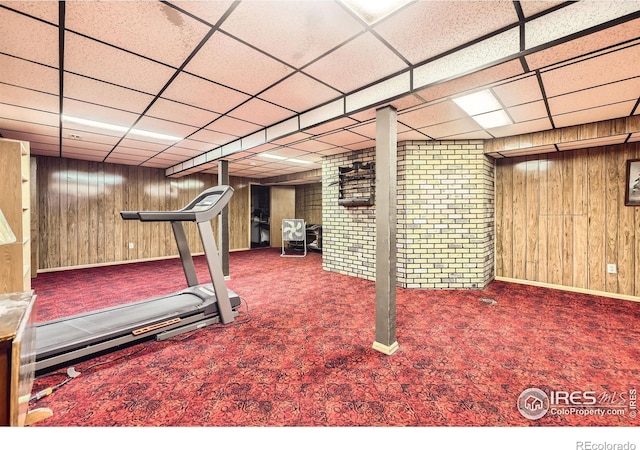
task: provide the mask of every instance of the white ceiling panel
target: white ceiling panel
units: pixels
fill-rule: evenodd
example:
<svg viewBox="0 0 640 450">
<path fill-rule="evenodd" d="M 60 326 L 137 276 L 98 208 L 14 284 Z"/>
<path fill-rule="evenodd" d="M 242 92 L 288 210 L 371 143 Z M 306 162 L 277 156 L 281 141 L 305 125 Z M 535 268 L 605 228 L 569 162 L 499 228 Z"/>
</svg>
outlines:
<svg viewBox="0 0 640 450">
<path fill-rule="evenodd" d="M 65 70 L 71 72 L 148 93 L 154 93 L 158 91 L 169 81 L 175 70 L 163 65 L 81 36 L 69 32 L 65 34 Z"/>
<path fill-rule="evenodd" d="M 198 128 L 204 127 L 220 116 L 220 114 L 162 98 L 158 98 L 149 109 L 146 114 L 148 116 L 167 120 L 192 126 Z"/>
<path fill-rule="evenodd" d="M 549 98 L 548 101 L 551 113 L 555 115 L 561 114 L 593 108 L 602 105 L 603 101 L 612 104 L 630 100 L 636 100 L 640 95 L 640 77 L 636 77 L 631 79 L 604 85 L 567 94 Z"/>
<path fill-rule="evenodd" d="M 274 1 L 260 2 L 242 2 L 222 25 L 223 30 L 297 68 L 305 65 L 338 46 L 361 31 L 364 27 L 335 2 L 308 2 Z"/>
<path fill-rule="evenodd" d="M 101 41 L 174 67 L 179 67 L 209 31 L 210 27 L 196 20 L 167 4 L 160 2 L 123 1 L 81 2 L 68 2 L 66 6 L 65 25 L 67 29 L 86 35 L 90 35 Z M 113 33 L 114 29 L 132 30 L 127 33 Z"/>
<path fill-rule="evenodd" d="M 1 79 L 2 83 L 40 91 L 57 95 L 59 92 L 59 71 L 53 68 L 22 60 L 18 58 L 0 54 Z"/>
<path fill-rule="evenodd" d="M 58 51 L 58 28 L 53 25 L 31 19 L 21 14 L 5 9 L 0 9 L 0 18 L 2 37 L 0 40 L 0 52 L 53 67 L 58 67 L 59 62 Z"/>
<path fill-rule="evenodd" d="M 534 70 L 584 55 L 625 42 L 632 40 L 638 37 L 638 29 L 640 29 L 640 19 L 636 19 L 625 23 L 590 34 L 584 37 L 575 39 L 565 43 L 542 50 L 526 56 L 525 58 L 530 69 Z"/>
<path fill-rule="evenodd" d="M 297 112 L 303 112 L 314 107 L 334 99 L 340 96 L 340 92 L 317 81 L 302 73 L 298 72 L 282 81 L 271 88 L 260 94 L 260 98 Z"/>
<path fill-rule="evenodd" d="M 496 137 L 505 137 L 507 136 L 523 134 L 547 130 L 551 128 L 551 125 L 549 119 L 545 117 L 545 118 L 518 123 L 501 127 L 498 127 L 487 130 L 490 134 Z"/>
<path fill-rule="evenodd" d="M 0 118 L 8 119 L 25 122 L 30 122 L 42 125 L 55 126 L 59 125 L 59 116 L 58 114 L 26 108 L 0 103 Z"/>
<path fill-rule="evenodd" d="M 328 84 L 341 92 L 346 93 L 353 91 L 362 86 L 408 68 L 407 64 L 403 61 L 381 42 L 370 33 L 365 33 L 345 44 L 323 58 L 311 64 L 304 69 L 306 73 Z"/>
<path fill-rule="evenodd" d="M 512 119 L 517 123 L 529 121 L 542 118 L 548 118 L 547 110 L 544 102 L 542 100 L 507 108 L 507 110 Z"/>
<path fill-rule="evenodd" d="M 90 120 L 98 122 L 120 126 L 129 127 L 133 125 L 139 116 L 133 113 L 102 106 L 95 104 L 65 98 L 63 102 L 63 114 L 71 117 Z M 100 129 L 96 127 L 94 131 L 99 131 Z"/>
<path fill-rule="evenodd" d="M 165 175 L 176 177 L 204 171 L 215 172 L 219 158 L 237 160 L 271 150 L 295 159 L 310 158 L 375 147 L 375 110 L 391 104 L 398 110 L 398 140 L 451 139 L 492 139 L 637 114 L 640 89 L 640 0 L 617 2 L 513 2 L 509 0 L 408 2 L 399 10 L 369 28 L 339 1 L 125 1 L 115 2 L 0 2 L 0 23 L 4 23 L 0 53 L 0 132 L 32 142 L 32 154 L 102 160 L 118 144 L 108 162 L 165 168 Z M 491 88 L 514 121 L 514 125 L 484 130 L 452 103 L 453 97 Z M 112 131 L 66 122 L 61 130 L 58 109 L 63 102 L 66 115 L 181 137 L 194 136 L 177 142 L 131 134 L 119 145 L 125 131 Z M 253 157 L 240 172 L 255 178 L 304 171 L 310 168 Z M 59 15 L 66 30 L 58 30 Z M 532 54 L 525 47 L 537 46 Z"/>
<path fill-rule="evenodd" d="M 59 98 L 55 95 L 5 84 L 0 84 L 0 102 L 17 106 L 25 107 L 54 113 L 59 113 Z"/>
<path fill-rule="evenodd" d="M 290 117 L 294 114 L 292 111 L 285 109 L 281 107 L 262 100 L 258 98 L 254 98 L 239 106 L 229 113 L 230 116 L 241 120 L 250 121 L 266 126 L 270 124 L 274 124 Z"/>
<path fill-rule="evenodd" d="M 489 8 L 486 2 L 466 1 L 422 1 L 416 2 L 407 7 L 402 13 L 393 16 L 373 28 L 377 32 L 413 64 L 417 64 L 468 42 L 486 35 L 518 21 L 518 16 L 512 1 L 493 1 Z M 441 30 L 465 30 L 465 33 L 446 33 Z"/>
<path fill-rule="evenodd" d="M 531 75 L 526 77 L 520 78 L 511 82 L 508 82 L 497 85 L 492 88 L 493 91 L 504 106 L 507 107 L 524 104 L 540 100 L 543 98 L 539 83 L 536 76 Z"/>
<path fill-rule="evenodd" d="M 419 131 L 432 137 L 435 139 L 440 139 L 460 134 L 473 132 L 481 130 L 480 126 L 472 119 L 468 117 L 465 117 L 454 120 L 427 127 L 419 128 Z"/>
<path fill-rule="evenodd" d="M 93 79 L 69 73 L 65 74 L 64 85 L 64 96 L 72 99 L 84 101 L 114 108 L 123 109 L 127 111 L 139 113 L 143 112 L 154 99 L 151 95 L 140 92 Z"/>
<path fill-rule="evenodd" d="M 58 1 L 50 1 L 46 0 L 38 1 L 12 1 L 4 1 L 0 2 L 0 5 L 4 5 L 10 8 L 28 15 L 38 18 L 56 25 L 58 24 L 59 14 L 59 8 Z"/>
<path fill-rule="evenodd" d="M 185 73 L 181 73 L 163 93 L 163 97 L 218 113 L 225 113 L 250 98 L 248 95 Z"/>
<path fill-rule="evenodd" d="M 640 43 L 623 49 L 550 70 L 541 73 L 546 93 L 551 98 L 559 95 L 634 77 L 638 75 L 637 65 L 631 62 L 640 61 Z"/>
<path fill-rule="evenodd" d="M 420 128 L 422 124 L 426 123 L 435 124 L 446 122 L 457 119 L 466 118 L 467 114 L 463 111 L 451 100 L 447 100 L 423 107 L 415 109 L 405 113 L 398 114 L 398 121 L 414 128 Z"/>
<path fill-rule="evenodd" d="M 628 101 L 585 110 L 564 114 L 554 116 L 554 123 L 556 127 L 564 127 L 610 119 L 629 116 L 634 108 L 636 101 Z"/>
<path fill-rule="evenodd" d="M 249 94 L 255 95 L 293 72 L 292 68 L 222 33 L 215 33 L 198 52 L 185 68 L 186 71 L 207 79 Z"/>
</svg>

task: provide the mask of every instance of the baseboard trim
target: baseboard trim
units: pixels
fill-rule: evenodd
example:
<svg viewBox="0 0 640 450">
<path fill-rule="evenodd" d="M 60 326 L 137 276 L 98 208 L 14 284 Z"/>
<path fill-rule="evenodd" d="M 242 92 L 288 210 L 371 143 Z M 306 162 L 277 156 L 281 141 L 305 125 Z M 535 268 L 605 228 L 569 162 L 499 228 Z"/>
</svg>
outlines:
<svg viewBox="0 0 640 450">
<path fill-rule="evenodd" d="M 375 341 L 372 347 L 373 349 L 378 351 L 387 355 L 391 355 L 396 352 L 399 348 L 398 342 L 396 341 L 392 344 L 389 346 L 386 345 Z"/>
<path fill-rule="evenodd" d="M 637 302 L 640 302 L 640 297 L 633 296 L 624 294 L 612 293 L 588 289 L 559 285 L 548 283 L 502 277 L 496 276 L 494 280 L 518 284 L 529 285 L 533 286 L 553 289 L 585 294 L 611 298 Z"/>
</svg>

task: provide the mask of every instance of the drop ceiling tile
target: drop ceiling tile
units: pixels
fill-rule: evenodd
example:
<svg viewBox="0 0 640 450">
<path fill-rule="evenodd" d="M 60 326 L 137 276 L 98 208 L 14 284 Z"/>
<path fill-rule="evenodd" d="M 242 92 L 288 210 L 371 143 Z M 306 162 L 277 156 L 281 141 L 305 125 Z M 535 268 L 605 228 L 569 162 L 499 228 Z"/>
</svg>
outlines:
<svg viewBox="0 0 640 450">
<path fill-rule="evenodd" d="M 316 125 L 322 124 L 327 121 L 331 120 L 342 115 L 344 112 L 345 107 L 344 100 L 341 98 L 313 109 L 300 115 L 300 125 L 301 129 L 307 128 Z"/>
<path fill-rule="evenodd" d="M 293 69 L 279 61 L 268 56 L 222 33 L 215 33 L 187 65 L 185 71 L 249 94 L 255 95 L 270 86 L 292 73 Z"/>
<path fill-rule="evenodd" d="M 354 125 L 358 122 L 348 117 L 343 117 L 326 123 L 306 130 L 305 131 L 313 135 L 319 135 L 340 129 Z"/>
<path fill-rule="evenodd" d="M 547 10 L 567 2 L 561 1 L 525 1 L 520 3 L 523 13 L 525 17 L 529 17 Z"/>
<path fill-rule="evenodd" d="M 0 118 L 8 119 L 25 122 L 29 122 L 44 125 L 55 126 L 59 125 L 59 114 L 36 110 L 0 103 Z"/>
<path fill-rule="evenodd" d="M 111 156 L 119 158 L 129 158 L 137 160 L 145 160 L 150 158 L 156 155 L 159 151 L 148 149 L 131 147 L 122 145 L 120 145 L 115 148 L 111 154 Z M 136 143 L 128 142 L 133 145 L 137 145 Z"/>
<path fill-rule="evenodd" d="M 325 156 L 329 156 L 346 153 L 349 151 L 343 147 L 335 147 L 317 152 L 320 155 L 324 157 Z"/>
<path fill-rule="evenodd" d="M 270 154 L 286 157 L 296 158 L 300 156 L 308 154 L 308 152 L 303 150 L 299 150 L 295 148 L 291 147 L 280 147 L 267 152 Z"/>
<path fill-rule="evenodd" d="M 553 117 L 554 123 L 556 127 L 564 127 L 587 123 L 629 116 L 635 105 L 635 101 L 624 102 L 618 103 L 565 114 L 557 115 Z"/>
<path fill-rule="evenodd" d="M 176 144 L 176 146 L 171 148 L 183 148 L 187 150 L 197 151 L 199 154 L 203 152 L 210 150 L 217 145 L 211 143 L 190 139 L 185 139 Z"/>
<path fill-rule="evenodd" d="M 414 86 L 419 87 L 461 76 L 477 70 L 518 54 L 520 50 L 518 28 L 513 28 L 479 42 L 415 68 L 413 72 Z"/>
<path fill-rule="evenodd" d="M 59 91 L 59 70 L 23 60 L 13 57 L 0 54 L 0 67 L 2 67 L 1 75 L 2 82 L 20 87 L 36 90 L 57 95 Z"/>
<path fill-rule="evenodd" d="M 174 146 L 170 147 L 163 151 L 163 154 L 173 158 L 174 157 L 180 161 L 183 161 L 187 159 L 195 157 L 201 154 L 202 152 L 198 150 L 189 149 L 181 147 L 179 147 L 180 143 L 179 143 Z"/>
<path fill-rule="evenodd" d="M 592 88 L 554 97 L 548 99 L 550 110 L 553 115 L 561 114 L 588 109 L 600 106 L 604 103 L 610 104 L 617 103 L 627 100 L 637 99 L 640 92 L 640 77 L 630 79 L 626 80 Z"/>
<path fill-rule="evenodd" d="M 292 135 L 288 136 L 272 141 L 273 144 L 281 145 L 285 145 L 299 142 L 307 139 L 311 137 L 311 135 L 307 133 L 303 132 L 299 132 Z"/>
<path fill-rule="evenodd" d="M 113 125 L 128 127 L 132 126 L 138 118 L 138 114 L 133 113 L 85 102 L 65 98 L 63 102 L 63 114 L 67 116 L 95 121 Z M 93 131 L 102 132 L 98 127 Z M 68 127 L 73 127 L 69 123 Z"/>
<path fill-rule="evenodd" d="M 297 68 L 304 66 L 347 40 L 361 31 L 364 27 L 346 11 L 335 2 L 308 2 L 270 1 L 268 2 L 242 2 L 221 26 L 223 30 L 277 58 Z"/>
<path fill-rule="evenodd" d="M 42 1 L 2 1 L 0 4 L 34 17 L 41 19 L 56 25 L 58 24 L 59 12 L 59 1 L 48 1 L 44 0 Z"/>
<path fill-rule="evenodd" d="M 136 129 L 174 136 L 182 138 L 189 136 L 198 130 L 198 128 L 183 124 L 159 119 L 147 116 L 143 116 L 137 123 L 135 127 Z"/>
<path fill-rule="evenodd" d="M 551 124 L 548 118 L 544 118 L 518 123 L 501 127 L 492 128 L 488 130 L 494 137 L 503 137 L 547 130 L 552 128 Z"/>
<path fill-rule="evenodd" d="M 421 1 L 414 3 L 400 12 L 374 27 L 379 34 L 413 64 L 419 63 L 495 31 L 507 26 L 518 22 L 518 17 L 511 1 L 494 1 L 489 8 L 486 2 L 456 1 Z M 433 26 L 424 26 L 424 24 L 433 24 Z M 463 34 L 457 30 L 465 30 Z"/>
<path fill-rule="evenodd" d="M 142 141 L 129 137 L 123 139 L 114 150 L 119 153 L 126 152 L 130 152 L 133 154 L 139 154 L 154 155 L 166 149 L 171 144 L 162 144 L 154 142 Z"/>
<path fill-rule="evenodd" d="M 188 125 L 198 128 L 204 127 L 220 116 L 219 114 L 199 108 L 194 107 L 181 103 L 161 98 L 158 98 L 149 109 L 145 115 L 148 116 Z"/>
<path fill-rule="evenodd" d="M 542 100 L 542 95 L 538 81 L 536 76 L 531 75 L 526 77 L 520 78 L 516 80 L 497 85 L 492 88 L 493 91 L 504 106 L 507 107 L 533 102 L 538 100 Z"/>
<path fill-rule="evenodd" d="M 407 64 L 397 56 L 379 40 L 370 33 L 365 33 L 335 50 L 331 53 L 306 67 L 304 72 L 322 81 L 344 93 L 351 92 L 363 86 L 408 68 Z M 340 66 L 340 70 L 335 69 Z"/>
<path fill-rule="evenodd" d="M 259 95 L 260 98 L 271 102 L 297 112 L 303 112 L 340 96 L 341 93 L 313 79 L 302 73 L 296 73 L 277 84 Z"/>
<path fill-rule="evenodd" d="M 446 137 L 447 140 L 484 140 L 493 138 L 494 137 L 484 130 L 476 130 L 474 131 L 451 135 Z"/>
<path fill-rule="evenodd" d="M 58 27 L 36 20 L 31 19 L 21 14 L 1 8 L 0 9 L 0 22 L 2 25 L 2 39 L 0 39 L 0 52 L 53 67 L 58 67 L 59 60 L 58 55 Z"/>
<path fill-rule="evenodd" d="M 416 94 L 428 101 L 437 100 L 446 97 L 463 93 L 463 92 L 475 90 L 485 86 L 523 74 L 522 64 L 517 60 L 513 60 L 448 81 L 417 91 Z"/>
<path fill-rule="evenodd" d="M 261 129 L 262 125 L 253 123 L 227 116 L 222 116 L 214 121 L 214 122 L 206 127 L 209 129 L 215 131 L 224 132 L 238 137 L 245 136 Z"/>
<path fill-rule="evenodd" d="M 584 30 L 638 11 L 638 3 L 634 1 L 623 2 L 617 1 L 606 1 L 595 1 L 573 2 L 569 5 L 526 23 L 525 28 L 525 38 L 526 48 L 530 49 Z"/>
<path fill-rule="evenodd" d="M 416 130 L 409 130 L 402 132 L 398 132 L 397 137 L 397 142 L 404 141 L 420 141 L 429 140 L 432 138 L 423 133 Z"/>
<path fill-rule="evenodd" d="M 62 152 L 62 157 L 66 158 L 82 160 L 95 161 L 102 162 L 107 155 L 107 153 L 99 150 L 86 150 L 78 148 L 72 147 L 63 147 Z"/>
<path fill-rule="evenodd" d="M 360 150 L 364 149 L 375 148 L 376 144 L 375 140 L 366 140 L 355 143 L 342 146 L 346 149 L 353 150 Z"/>
<path fill-rule="evenodd" d="M 524 122 L 548 117 L 546 107 L 544 102 L 541 100 L 534 102 L 511 107 L 507 109 L 510 116 L 517 123 Z"/>
<path fill-rule="evenodd" d="M 46 93 L 0 83 L 0 102 L 17 106 L 55 113 L 59 113 L 59 101 L 56 95 Z"/>
<path fill-rule="evenodd" d="M 327 143 L 317 140 L 308 140 L 304 141 L 291 144 L 290 147 L 301 150 L 307 152 L 317 152 L 331 148 L 335 146 L 334 144 Z"/>
<path fill-rule="evenodd" d="M 94 133 L 63 127 L 62 130 L 62 138 L 68 138 L 72 135 L 80 136 L 79 142 L 86 143 L 95 143 L 104 144 L 112 147 L 117 144 L 120 139 L 120 136 L 112 136 L 99 133 Z"/>
<path fill-rule="evenodd" d="M 30 142 L 30 145 L 39 144 L 44 144 L 51 145 L 55 146 L 59 144 L 59 137 L 57 136 L 39 135 L 28 133 L 9 131 L 5 131 L 0 128 L 0 132 L 4 138 L 17 140 L 28 141 Z"/>
<path fill-rule="evenodd" d="M 202 129 L 191 135 L 189 139 L 209 143 L 210 147 L 220 146 L 235 140 L 238 137 L 219 132 L 206 129 Z"/>
<path fill-rule="evenodd" d="M 243 151 L 235 153 L 229 155 L 225 155 L 224 158 L 225 160 L 234 161 L 238 160 L 242 160 L 246 158 L 252 157 L 256 155 L 256 153 L 249 151 Z"/>
<path fill-rule="evenodd" d="M 113 149 L 113 145 L 109 145 L 100 143 L 93 142 L 89 142 L 85 140 L 80 140 L 65 138 L 62 139 L 63 151 L 69 151 L 72 149 L 76 149 L 76 152 L 81 152 L 85 151 L 88 152 L 99 153 L 105 156 Z"/>
<path fill-rule="evenodd" d="M 223 113 L 228 111 L 250 98 L 248 95 L 185 73 L 181 73 L 176 78 L 169 86 L 163 94 L 163 97 L 214 112 Z"/>
<path fill-rule="evenodd" d="M 403 112 L 398 114 L 398 121 L 412 128 L 419 128 L 449 121 L 468 117 L 466 113 L 451 100 L 446 100 L 415 109 L 405 113 Z"/>
<path fill-rule="evenodd" d="M 584 37 L 575 39 L 568 42 L 551 47 L 526 56 L 525 58 L 530 69 L 535 70 L 577 57 L 630 40 L 637 38 L 640 25 L 640 19 L 636 19 L 625 23 L 590 34 Z"/>
<path fill-rule="evenodd" d="M 447 138 L 445 137 L 473 132 L 481 130 L 481 127 L 472 119 L 468 117 L 458 118 L 458 119 L 429 126 L 419 128 L 419 131 L 436 139 Z"/>
<path fill-rule="evenodd" d="M 373 105 L 381 105 L 386 102 L 401 95 L 408 94 L 411 90 L 411 75 L 409 70 L 400 74 L 382 81 L 360 90 L 346 96 L 345 103 L 345 108 L 348 113 L 368 108 Z"/>
<path fill-rule="evenodd" d="M 133 1 L 108 1 L 106 2 L 70 2 L 66 4 L 65 19 L 65 27 L 76 32 L 93 37 L 101 41 L 177 68 L 182 64 L 209 31 L 210 27 L 194 19 L 163 2 Z"/>
<path fill-rule="evenodd" d="M 399 112 L 410 108 L 413 108 L 426 102 L 425 100 L 418 96 L 413 94 L 411 94 L 392 101 L 389 104 L 396 108 Z"/>
<path fill-rule="evenodd" d="M 95 41 L 82 37 L 68 31 L 65 35 L 65 71 L 71 72 L 148 93 L 156 93 L 165 85 L 176 70 L 163 65 Z"/>
<path fill-rule="evenodd" d="M 148 94 L 125 88 L 93 79 L 69 73 L 65 73 L 64 78 L 64 94 L 67 98 L 84 101 L 113 108 L 121 109 L 133 112 L 140 113 L 144 111 L 147 107 L 153 101 L 154 97 Z"/>
<path fill-rule="evenodd" d="M 51 126 L 28 122 L 22 122 L 11 119 L 5 119 L 0 117 L 0 130 L 10 131 L 9 130 L 37 135 L 54 136 L 59 136 L 58 125 Z"/>
<path fill-rule="evenodd" d="M 356 133 L 364 137 L 374 139 L 376 138 L 376 121 L 360 125 L 357 125 L 349 128 L 350 132 Z M 397 133 L 409 131 L 411 127 L 407 127 L 404 123 L 398 122 L 397 127 Z"/>
<path fill-rule="evenodd" d="M 294 114 L 293 112 L 276 105 L 267 102 L 257 98 L 253 98 L 235 109 L 229 113 L 229 116 L 239 119 L 266 126 L 279 122 L 290 117 Z"/>
<path fill-rule="evenodd" d="M 366 139 L 361 135 L 352 132 L 348 130 L 340 131 L 318 137 L 317 140 L 323 142 L 334 145 L 339 146 L 345 146 L 356 143 L 361 142 Z"/>
<path fill-rule="evenodd" d="M 543 72 L 541 74 L 547 96 L 554 97 L 563 94 L 618 81 L 637 76 L 637 66 L 628 62 L 633 61 L 640 61 L 640 44 L 619 50 Z"/>
<path fill-rule="evenodd" d="M 291 118 L 283 121 L 271 126 L 266 129 L 267 141 L 271 141 L 294 133 L 299 131 L 299 121 L 297 115 Z"/>
<path fill-rule="evenodd" d="M 182 9 L 196 16 L 211 25 L 215 25 L 230 7 L 233 5 L 234 1 L 230 0 L 202 1 L 193 1 L 181 0 L 177 6 Z"/>
</svg>

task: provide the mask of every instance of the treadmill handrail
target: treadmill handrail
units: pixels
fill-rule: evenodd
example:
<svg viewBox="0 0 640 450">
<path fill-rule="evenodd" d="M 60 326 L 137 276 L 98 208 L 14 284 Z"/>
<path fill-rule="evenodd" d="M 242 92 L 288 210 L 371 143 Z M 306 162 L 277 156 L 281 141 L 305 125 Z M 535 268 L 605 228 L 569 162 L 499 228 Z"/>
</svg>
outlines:
<svg viewBox="0 0 640 450">
<path fill-rule="evenodd" d="M 230 185 L 220 185 L 209 188 L 202 192 L 193 200 L 187 205 L 181 209 L 173 211 L 121 211 L 120 214 L 123 220 L 139 220 L 143 222 L 160 222 L 164 221 L 177 222 L 203 222 L 211 220 L 215 217 L 220 214 L 229 201 L 233 194 L 234 190 Z M 218 195 L 220 196 L 213 204 L 206 208 L 194 210 L 201 203 L 207 196 Z"/>
</svg>

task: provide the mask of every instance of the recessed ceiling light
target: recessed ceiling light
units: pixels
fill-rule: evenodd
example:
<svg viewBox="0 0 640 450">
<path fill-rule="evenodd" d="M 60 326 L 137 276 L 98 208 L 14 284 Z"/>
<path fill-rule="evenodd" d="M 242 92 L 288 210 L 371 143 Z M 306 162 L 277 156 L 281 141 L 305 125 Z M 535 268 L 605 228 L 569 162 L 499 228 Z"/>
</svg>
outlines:
<svg viewBox="0 0 640 450">
<path fill-rule="evenodd" d="M 511 120 L 504 110 L 499 110 L 483 114 L 472 116 L 472 119 L 476 121 L 479 125 L 485 129 L 488 129 L 512 124 Z"/>
<path fill-rule="evenodd" d="M 501 109 L 501 105 L 492 93 L 488 90 L 484 90 L 460 97 L 453 98 L 453 101 L 465 111 L 468 115 L 472 116 L 484 113 Z"/>
<path fill-rule="evenodd" d="M 368 24 L 372 25 L 404 6 L 414 0 L 342 0 L 343 3 Z"/>
<path fill-rule="evenodd" d="M 90 120 L 70 116 L 62 115 L 61 117 L 64 122 L 69 122 L 96 128 L 132 134 L 142 136 L 164 140 L 174 141 L 178 141 L 182 140 L 182 137 L 175 136 L 142 130 L 136 129 L 130 129 L 127 127 Z"/>
</svg>

